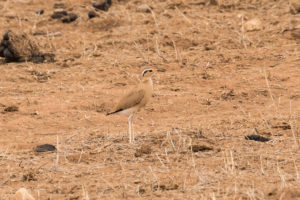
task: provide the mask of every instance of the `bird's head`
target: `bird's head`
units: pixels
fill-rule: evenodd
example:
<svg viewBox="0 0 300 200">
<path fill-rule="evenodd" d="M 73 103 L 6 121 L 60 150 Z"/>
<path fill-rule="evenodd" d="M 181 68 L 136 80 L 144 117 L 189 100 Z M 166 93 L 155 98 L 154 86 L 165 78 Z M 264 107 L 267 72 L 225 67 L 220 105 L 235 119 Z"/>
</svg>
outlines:
<svg viewBox="0 0 300 200">
<path fill-rule="evenodd" d="M 145 78 L 147 78 L 152 77 L 153 73 L 153 70 L 148 68 L 146 69 L 144 69 L 142 73 L 142 77 Z"/>
</svg>

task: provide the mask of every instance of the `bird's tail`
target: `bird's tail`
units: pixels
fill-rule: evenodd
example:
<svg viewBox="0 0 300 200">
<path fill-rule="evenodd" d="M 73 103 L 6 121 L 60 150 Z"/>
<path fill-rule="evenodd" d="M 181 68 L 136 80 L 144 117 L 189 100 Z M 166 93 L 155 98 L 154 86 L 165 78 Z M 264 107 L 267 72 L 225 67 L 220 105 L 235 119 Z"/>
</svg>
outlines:
<svg viewBox="0 0 300 200">
<path fill-rule="evenodd" d="M 106 114 L 106 116 L 117 113 L 122 111 L 124 109 L 120 109 L 115 111 L 114 111 Z"/>
</svg>

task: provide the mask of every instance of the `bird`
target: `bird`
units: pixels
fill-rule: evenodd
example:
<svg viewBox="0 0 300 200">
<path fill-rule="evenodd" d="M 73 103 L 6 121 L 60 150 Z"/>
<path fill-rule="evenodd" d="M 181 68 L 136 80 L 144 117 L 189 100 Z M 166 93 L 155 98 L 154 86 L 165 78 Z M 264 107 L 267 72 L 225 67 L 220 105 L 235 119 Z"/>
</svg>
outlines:
<svg viewBox="0 0 300 200">
<path fill-rule="evenodd" d="M 133 124 L 133 118 L 136 113 L 148 103 L 152 95 L 153 91 L 153 82 L 152 80 L 153 70 L 148 68 L 142 71 L 141 78 L 139 84 L 121 98 L 119 102 L 112 112 L 107 113 L 106 115 L 119 114 L 125 115 L 128 116 L 129 136 L 129 143 L 133 143 L 135 139 L 134 135 Z"/>
</svg>

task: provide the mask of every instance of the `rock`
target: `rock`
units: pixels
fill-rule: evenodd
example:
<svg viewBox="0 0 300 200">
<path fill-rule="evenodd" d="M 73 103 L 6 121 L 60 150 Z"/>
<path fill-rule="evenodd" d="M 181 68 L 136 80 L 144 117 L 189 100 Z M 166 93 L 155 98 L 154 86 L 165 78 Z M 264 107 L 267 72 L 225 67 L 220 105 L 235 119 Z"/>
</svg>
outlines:
<svg viewBox="0 0 300 200">
<path fill-rule="evenodd" d="M 36 152 L 40 152 L 55 151 L 56 149 L 56 147 L 54 145 L 48 144 L 45 144 L 37 146 L 34 150 Z"/>
<path fill-rule="evenodd" d="M 89 11 L 88 14 L 88 16 L 90 19 L 95 17 L 100 16 L 94 11 Z"/>
<path fill-rule="evenodd" d="M 65 11 L 58 11 L 54 12 L 51 16 L 52 19 L 58 19 L 68 15 L 69 14 Z"/>
<path fill-rule="evenodd" d="M 189 147 L 191 148 L 190 149 L 194 152 L 204 151 L 208 151 L 213 150 L 213 148 L 205 145 L 193 145 Z"/>
<path fill-rule="evenodd" d="M 50 62 L 54 62 L 54 60 L 55 54 L 51 53 L 44 53 L 44 54 L 37 56 L 36 56 L 32 58 L 32 62 L 38 64 L 36 63 Z"/>
<path fill-rule="evenodd" d="M 7 107 L 3 110 L 6 112 L 16 112 L 20 109 L 16 106 L 10 106 L 8 107 Z"/>
<path fill-rule="evenodd" d="M 97 9 L 105 11 L 108 11 L 109 7 L 112 5 L 112 1 L 110 0 L 97 0 L 96 2 L 92 3 L 92 6 Z"/>
<path fill-rule="evenodd" d="M 258 31 L 262 29 L 262 23 L 260 19 L 256 18 L 252 19 L 244 23 L 244 30 L 247 31 Z"/>
<path fill-rule="evenodd" d="M 294 14 L 300 13 L 300 1 L 298 0 L 290 0 L 290 11 L 293 15 Z"/>
<path fill-rule="evenodd" d="M 6 48 L 5 50 L 4 48 L 3 55 L 4 57 L 9 60 L 12 60 L 14 57 L 13 53 L 11 52 Z"/>
<path fill-rule="evenodd" d="M 42 8 L 41 10 L 37 10 L 35 13 L 39 15 L 41 15 L 45 12 L 44 11 Z"/>
<path fill-rule="evenodd" d="M 245 139 L 248 140 L 252 140 L 262 142 L 266 142 L 271 140 L 272 139 L 268 138 L 258 135 L 254 134 L 246 136 L 245 135 Z"/>
<path fill-rule="evenodd" d="M 0 46 L 0 57 L 4 57 L 4 53 L 5 47 L 1 45 Z"/>
<path fill-rule="evenodd" d="M 9 36 L 8 36 L 11 31 L 12 30 L 8 30 L 3 36 L 3 40 L 9 40 Z"/>
<path fill-rule="evenodd" d="M 35 198 L 30 194 L 26 188 L 21 188 L 16 192 L 15 199 L 18 200 L 35 200 Z"/>
<path fill-rule="evenodd" d="M 204 50 L 207 51 L 214 50 L 215 49 L 215 45 L 214 47 L 211 43 L 205 43 L 204 46 Z"/>
<path fill-rule="evenodd" d="M 37 44 L 25 33 L 15 33 L 11 31 L 7 31 L 4 35 L 2 40 L 0 44 L 0 57 L 4 57 L 7 61 L 14 61 L 18 62 L 23 61 L 32 61 L 38 58 L 42 62 L 46 61 L 46 57 L 48 59 L 48 54 L 41 53 Z M 53 59 L 51 60 L 50 58 L 48 61 L 54 60 L 54 54 L 51 54 Z"/>
<path fill-rule="evenodd" d="M 151 8 L 146 4 L 143 4 L 137 7 L 137 11 L 140 12 L 150 13 L 151 12 Z"/>
<path fill-rule="evenodd" d="M 66 16 L 67 17 L 62 18 L 62 22 L 65 23 L 69 23 L 75 21 L 78 17 L 76 14 L 72 13 L 71 13 Z"/>
</svg>

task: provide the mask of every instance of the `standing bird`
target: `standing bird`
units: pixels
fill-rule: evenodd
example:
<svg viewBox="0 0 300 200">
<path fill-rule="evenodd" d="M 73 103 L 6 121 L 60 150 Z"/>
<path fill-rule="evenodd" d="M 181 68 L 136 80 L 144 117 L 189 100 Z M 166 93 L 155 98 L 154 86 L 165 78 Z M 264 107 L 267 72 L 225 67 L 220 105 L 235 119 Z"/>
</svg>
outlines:
<svg viewBox="0 0 300 200">
<path fill-rule="evenodd" d="M 131 143 L 135 142 L 134 141 L 133 118 L 134 114 L 147 104 L 150 99 L 152 95 L 153 89 L 153 84 L 152 80 L 153 70 L 151 69 L 145 69 L 144 71 L 143 69 L 141 80 L 139 84 L 135 87 L 121 99 L 115 108 L 113 112 L 107 113 L 107 115 L 115 114 L 116 113 L 126 115 L 128 116 L 129 132 L 129 142 Z"/>
</svg>

